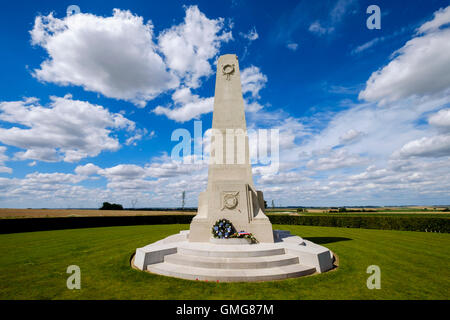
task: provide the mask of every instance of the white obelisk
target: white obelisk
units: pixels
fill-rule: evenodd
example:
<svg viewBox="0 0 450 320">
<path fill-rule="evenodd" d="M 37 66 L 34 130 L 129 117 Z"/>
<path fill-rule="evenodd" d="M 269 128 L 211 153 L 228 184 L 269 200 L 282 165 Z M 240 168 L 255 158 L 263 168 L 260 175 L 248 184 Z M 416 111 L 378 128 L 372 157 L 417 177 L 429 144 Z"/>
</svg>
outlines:
<svg viewBox="0 0 450 320">
<path fill-rule="evenodd" d="M 222 218 L 229 219 L 237 231 L 251 232 L 259 242 L 274 243 L 272 226 L 268 218 L 264 213 L 264 202 L 262 192 L 255 189 L 253 182 L 248 141 L 239 67 L 237 56 L 232 53 L 219 57 L 217 66 L 211 145 L 211 159 L 208 172 L 208 183 L 206 191 L 200 193 L 198 205 L 198 213 L 193 219 L 190 226 L 189 241 L 194 242 L 208 242 L 212 236 L 211 229 L 215 222 Z"/>
</svg>

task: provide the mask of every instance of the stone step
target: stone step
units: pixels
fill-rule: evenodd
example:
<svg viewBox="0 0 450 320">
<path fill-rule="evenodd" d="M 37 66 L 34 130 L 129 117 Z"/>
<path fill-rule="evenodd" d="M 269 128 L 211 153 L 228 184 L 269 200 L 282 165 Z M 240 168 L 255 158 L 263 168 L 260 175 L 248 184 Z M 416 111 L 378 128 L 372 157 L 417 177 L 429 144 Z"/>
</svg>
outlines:
<svg viewBox="0 0 450 320">
<path fill-rule="evenodd" d="M 299 263 L 298 256 L 288 254 L 250 257 L 242 257 L 234 258 L 222 257 L 200 256 L 187 255 L 179 253 L 172 254 L 164 256 L 164 261 L 172 264 L 197 267 L 205 268 L 228 269 L 252 269 L 269 268 L 290 265 Z"/>
<path fill-rule="evenodd" d="M 218 269 L 194 267 L 188 267 L 166 262 L 153 264 L 147 267 L 147 270 L 153 273 L 189 280 L 229 282 L 246 282 L 279 280 L 303 276 L 311 274 L 315 272 L 315 268 L 298 264 L 270 268 L 250 269 Z"/>
<path fill-rule="evenodd" d="M 196 244 L 194 245 L 190 244 L 187 246 L 179 246 L 177 250 L 179 254 L 187 255 L 205 257 L 205 256 L 214 257 L 241 258 L 239 257 L 255 257 L 270 256 L 281 255 L 285 254 L 285 249 L 281 247 L 282 248 L 275 248 L 272 246 L 265 246 L 243 245 L 230 245 Z"/>
</svg>

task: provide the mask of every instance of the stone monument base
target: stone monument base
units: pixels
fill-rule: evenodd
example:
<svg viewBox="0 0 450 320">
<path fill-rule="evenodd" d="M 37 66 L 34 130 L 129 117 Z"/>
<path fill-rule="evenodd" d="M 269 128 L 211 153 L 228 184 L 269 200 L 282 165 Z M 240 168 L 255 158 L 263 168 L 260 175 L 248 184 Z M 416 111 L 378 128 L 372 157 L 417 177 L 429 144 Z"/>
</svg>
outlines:
<svg viewBox="0 0 450 320">
<path fill-rule="evenodd" d="M 291 235 L 289 231 L 273 230 L 275 243 L 265 243 L 251 244 L 239 241 L 235 244 L 228 243 L 198 242 L 189 242 L 189 231 L 184 231 L 138 249 L 133 260 L 133 266 L 141 270 L 162 275 L 191 280 L 230 282 L 244 282 L 278 280 L 325 272 L 333 268 L 333 253 L 328 249 L 297 236 Z"/>
<path fill-rule="evenodd" d="M 235 220 L 231 219 L 235 218 L 231 215 L 227 215 L 223 214 L 223 218 L 228 219 L 232 220 L 233 224 L 236 230 L 244 230 L 247 232 L 252 233 L 259 242 L 264 243 L 272 243 L 274 242 L 272 229 L 272 225 L 269 220 L 265 215 L 262 219 L 254 218 L 250 224 L 242 226 Z M 194 217 L 191 223 L 190 227 L 191 235 L 188 240 L 191 242 L 208 242 L 211 235 L 211 228 L 218 219 L 217 218 L 211 219 L 203 219 L 198 217 Z"/>
</svg>

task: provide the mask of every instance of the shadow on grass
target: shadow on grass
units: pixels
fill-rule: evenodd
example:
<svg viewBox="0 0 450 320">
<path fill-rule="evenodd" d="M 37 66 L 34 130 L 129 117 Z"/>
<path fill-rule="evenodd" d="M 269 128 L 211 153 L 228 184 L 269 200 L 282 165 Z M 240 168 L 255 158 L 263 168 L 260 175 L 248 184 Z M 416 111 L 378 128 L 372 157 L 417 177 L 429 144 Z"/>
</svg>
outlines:
<svg viewBox="0 0 450 320">
<path fill-rule="evenodd" d="M 325 244 L 330 243 L 344 241 L 348 241 L 353 239 L 342 237 L 306 237 L 308 238 L 303 238 L 305 239 L 313 242 L 317 244 Z"/>
</svg>

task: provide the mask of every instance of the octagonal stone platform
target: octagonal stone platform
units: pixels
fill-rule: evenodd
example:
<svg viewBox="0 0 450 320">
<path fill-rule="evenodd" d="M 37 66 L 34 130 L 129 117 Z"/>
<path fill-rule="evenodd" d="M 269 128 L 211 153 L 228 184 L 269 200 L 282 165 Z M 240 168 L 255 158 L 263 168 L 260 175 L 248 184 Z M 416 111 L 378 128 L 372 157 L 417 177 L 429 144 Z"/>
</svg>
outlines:
<svg viewBox="0 0 450 320">
<path fill-rule="evenodd" d="M 191 280 L 201 280 L 227 282 L 244 282 L 278 280 L 308 275 L 327 271 L 333 268 L 333 254 L 329 249 L 291 234 L 287 231 L 274 230 L 275 243 L 267 243 L 249 244 L 243 241 L 213 241 L 209 243 L 188 242 L 189 231 L 183 231 L 137 250 L 133 262 L 135 268 L 157 274 Z"/>
</svg>

